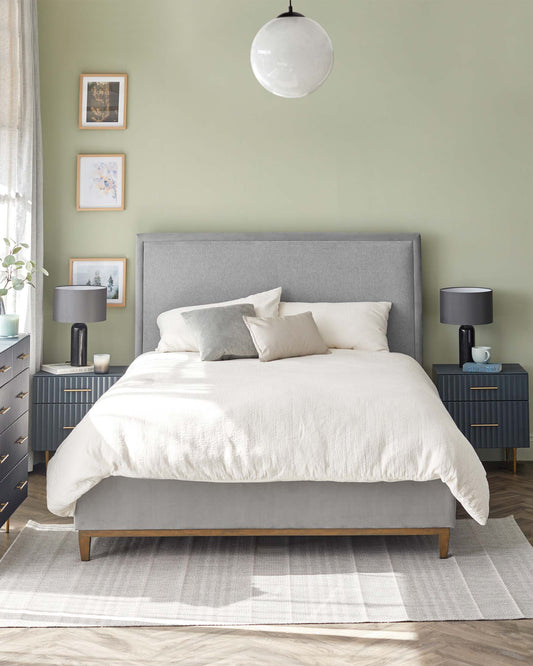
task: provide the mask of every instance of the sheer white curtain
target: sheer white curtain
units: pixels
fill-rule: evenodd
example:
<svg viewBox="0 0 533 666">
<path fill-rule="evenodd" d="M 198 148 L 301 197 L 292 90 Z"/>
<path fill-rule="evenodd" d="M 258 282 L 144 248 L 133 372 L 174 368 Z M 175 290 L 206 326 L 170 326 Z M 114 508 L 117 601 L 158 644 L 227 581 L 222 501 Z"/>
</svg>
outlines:
<svg viewBox="0 0 533 666">
<path fill-rule="evenodd" d="M 0 0 L 0 237 L 6 237 L 29 244 L 31 257 L 37 264 L 42 266 L 43 247 L 42 192 L 42 151 L 39 88 L 37 18 L 36 0 Z M 31 360 L 33 372 L 40 367 L 42 352 L 42 275 L 35 275 L 35 290 L 28 286 L 17 292 L 11 291 L 5 300 L 7 312 L 16 312 L 20 317 L 20 330 L 31 334 Z M 0 239 L 0 249 L 4 251 L 5 247 Z"/>
</svg>

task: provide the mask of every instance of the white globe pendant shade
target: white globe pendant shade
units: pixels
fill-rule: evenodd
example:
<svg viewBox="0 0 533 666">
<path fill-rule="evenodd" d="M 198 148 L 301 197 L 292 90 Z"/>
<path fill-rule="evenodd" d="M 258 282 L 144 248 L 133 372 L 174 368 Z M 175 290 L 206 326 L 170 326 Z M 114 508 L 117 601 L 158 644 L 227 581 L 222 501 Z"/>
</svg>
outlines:
<svg viewBox="0 0 533 666">
<path fill-rule="evenodd" d="M 290 6 L 290 11 L 272 20 L 262 27 L 254 38 L 251 49 L 251 64 L 254 75 L 262 86 L 271 93 L 286 98 L 299 98 L 310 94 L 322 85 L 330 73 L 333 65 L 333 46 L 328 34 L 317 22 L 294 12 Z"/>
</svg>

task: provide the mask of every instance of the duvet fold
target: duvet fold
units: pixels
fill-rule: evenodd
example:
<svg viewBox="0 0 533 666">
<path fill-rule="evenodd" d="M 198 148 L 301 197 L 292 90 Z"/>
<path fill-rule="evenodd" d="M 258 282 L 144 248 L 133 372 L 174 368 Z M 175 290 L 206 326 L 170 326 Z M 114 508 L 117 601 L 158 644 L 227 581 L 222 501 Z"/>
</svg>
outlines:
<svg viewBox="0 0 533 666">
<path fill-rule="evenodd" d="M 201 363 L 198 353 L 144 353 L 133 362 L 124 376 L 98 401 L 58 449 L 48 466 L 47 497 L 49 510 L 60 516 L 73 516 L 77 500 L 106 477 L 115 476 L 222 483 L 292 481 L 384 482 L 442 480 L 474 519 L 484 525 L 488 516 L 489 494 L 485 471 L 472 446 L 463 436 L 444 407 L 431 380 L 417 362 L 404 354 L 333 349 L 330 354 L 287 359 L 266 363 L 253 359 Z"/>
</svg>

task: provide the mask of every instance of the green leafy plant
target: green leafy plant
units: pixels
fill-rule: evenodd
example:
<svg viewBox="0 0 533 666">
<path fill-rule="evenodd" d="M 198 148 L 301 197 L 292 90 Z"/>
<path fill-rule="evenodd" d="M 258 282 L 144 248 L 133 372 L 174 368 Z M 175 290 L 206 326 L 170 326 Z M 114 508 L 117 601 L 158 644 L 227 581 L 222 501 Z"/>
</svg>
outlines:
<svg viewBox="0 0 533 666">
<path fill-rule="evenodd" d="M 27 284 L 35 288 L 33 277 L 37 271 L 42 272 L 46 277 L 50 274 L 42 267 L 38 267 L 34 261 L 23 259 L 21 253 L 25 249 L 29 249 L 28 244 L 16 241 L 8 238 L 3 238 L 6 248 L 6 254 L 1 258 L 0 275 L 0 298 L 6 296 L 11 288 L 17 291 L 22 290 Z"/>
</svg>

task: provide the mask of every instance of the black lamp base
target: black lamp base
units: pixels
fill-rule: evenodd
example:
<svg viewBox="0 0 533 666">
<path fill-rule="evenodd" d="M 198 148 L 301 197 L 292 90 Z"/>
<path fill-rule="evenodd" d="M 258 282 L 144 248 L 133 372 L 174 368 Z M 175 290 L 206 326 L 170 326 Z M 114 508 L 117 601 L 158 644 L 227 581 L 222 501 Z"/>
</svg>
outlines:
<svg viewBox="0 0 533 666">
<path fill-rule="evenodd" d="M 83 366 L 87 366 L 87 326 L 83 323 L 74 323 L 71 328 L 71 354 L 70 365 L 76 367 Z"/>
<path fill-rule="evenodd" d="M 461 325 L 459 329 L 459 365 L 462 367 L 465 363 L 473 361 L 472 356 L 472 347 L 475 346 L 475 331 L 473 326 L 469 325 Z"/>
</svg>

